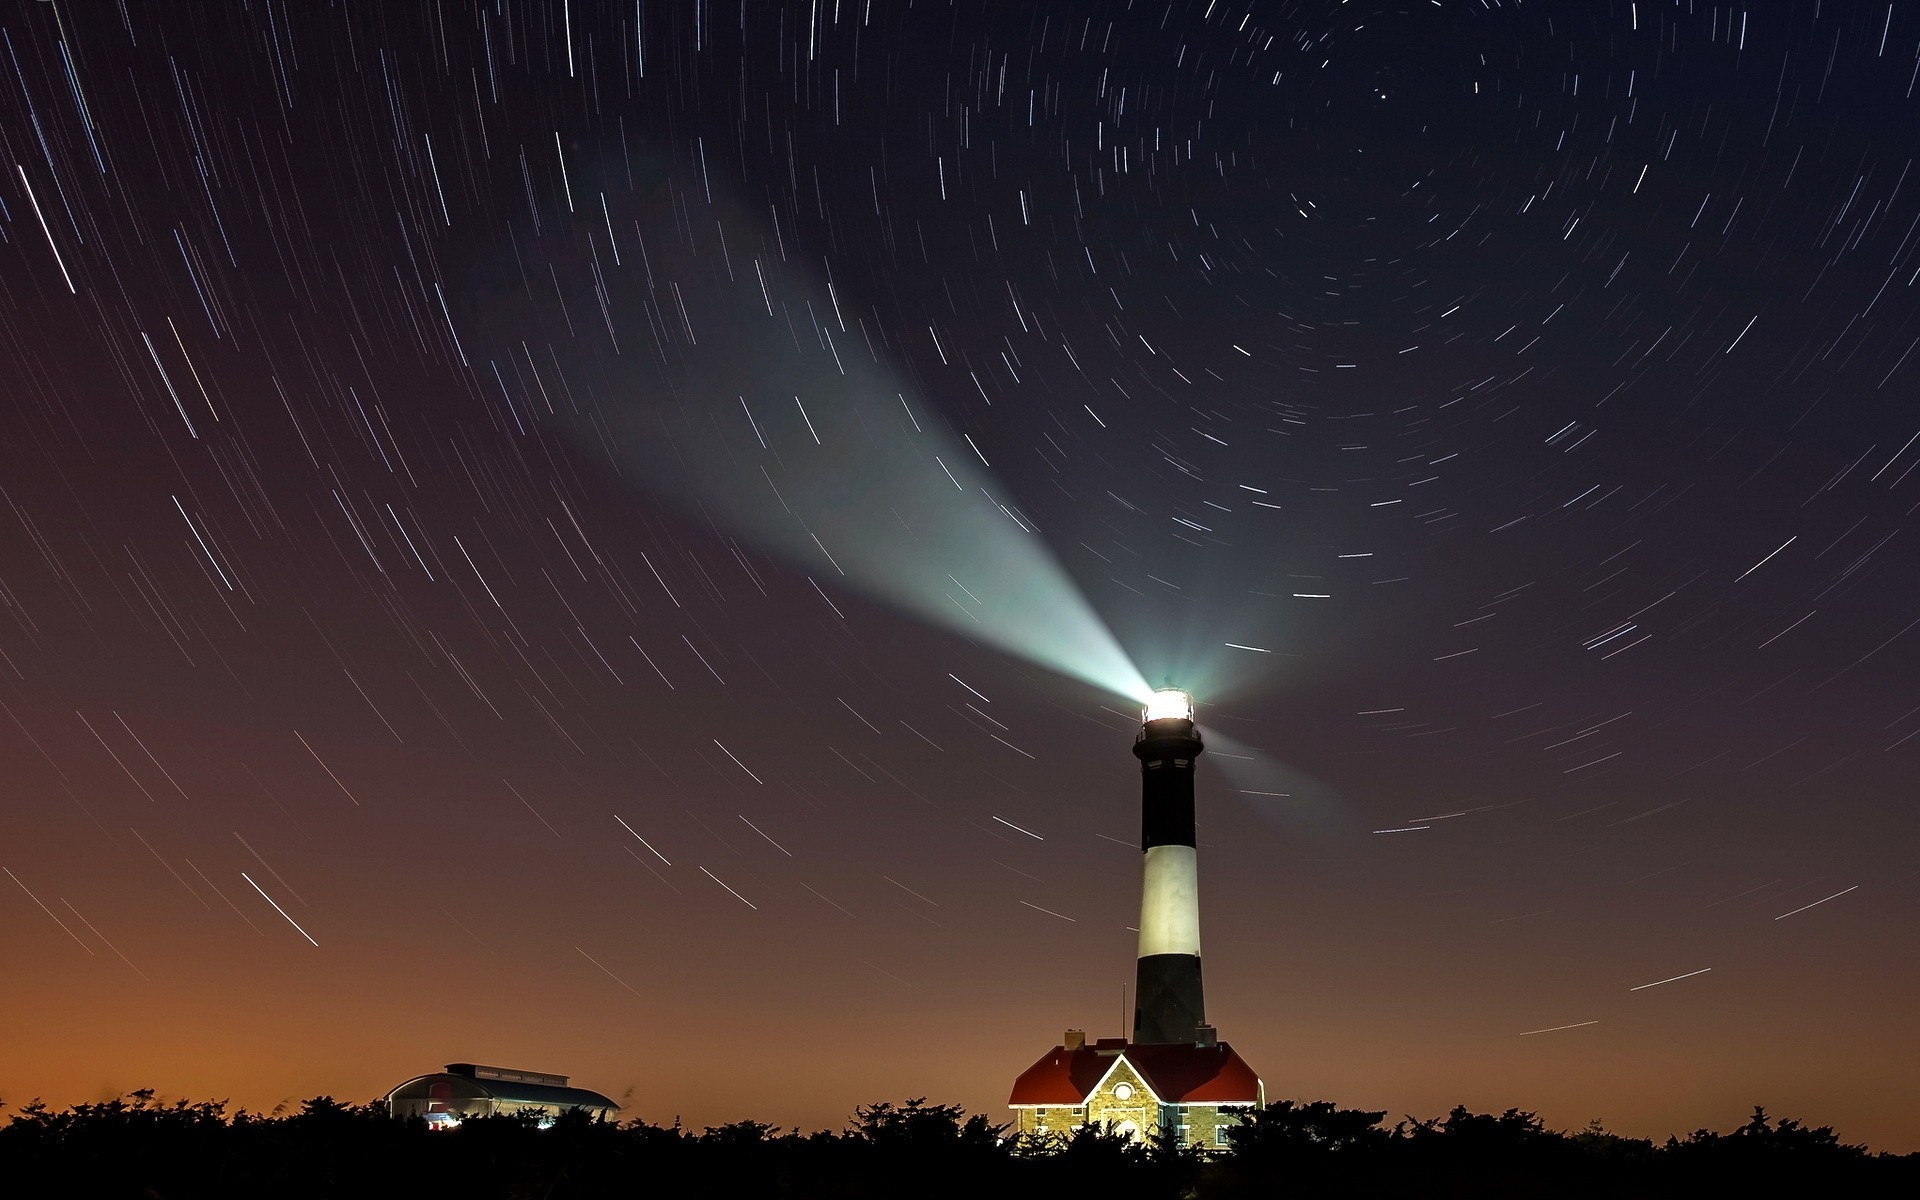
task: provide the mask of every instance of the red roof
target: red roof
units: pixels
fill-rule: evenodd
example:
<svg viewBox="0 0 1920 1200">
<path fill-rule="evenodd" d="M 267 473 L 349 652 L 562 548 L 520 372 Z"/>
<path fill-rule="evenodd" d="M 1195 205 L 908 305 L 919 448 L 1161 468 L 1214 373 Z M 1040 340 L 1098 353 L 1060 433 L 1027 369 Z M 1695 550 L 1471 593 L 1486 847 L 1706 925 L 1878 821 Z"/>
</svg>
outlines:
<svg viewBox="0 0 1920 1200">
<path fill-rule="evenodd" d="M 1189 1044 L 1125 1044 L 1113 1038 L 1072 1050 L 1056 1045 L 1015 1080 L 1009 1105 L 1081 1105 L 1118 1058 L 1123 1056 L 1164 1103 L 1257 1103 L 1261 1087 L 1257 1075 L 1228 1044 L 1201 1046 Z"/>
</svg>

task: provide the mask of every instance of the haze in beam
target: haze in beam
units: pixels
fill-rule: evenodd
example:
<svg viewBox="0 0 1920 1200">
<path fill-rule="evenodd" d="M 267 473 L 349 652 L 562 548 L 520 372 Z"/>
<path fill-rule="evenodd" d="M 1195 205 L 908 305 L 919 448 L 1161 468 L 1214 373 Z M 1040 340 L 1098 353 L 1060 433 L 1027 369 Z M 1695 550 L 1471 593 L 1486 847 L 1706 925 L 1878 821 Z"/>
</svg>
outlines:
<svg viewBox="0 0 1920 1200">
<path fill-rule="evenodd" d="M 844 586 L 985 644 L 1139 703 L 1152 689 L 1050 549 L 1044 533 L 997 484 L 980 439 L 957 430 L 875 346 L 874 320 L 862 324 L 832 287 L 825 264 L 810 272 L 781 262 L 765 221 L 735 209 L 719 220 L 732 251 L 724 270 L 717 241 L 703 257 L 688 253 L 673 226 L 651 222 L 649 270 L 605 273 L 612 308 L 640 338 L 646 321 L 660 322 L 673 342 L 648 368 L 625 367 L 643 353 L 632 348 L 606 365 L 615 385 L 611 419 L 621 472 L 672 503 L 699 510 L 795 565 L 827 592 Z"/>
<path fill-rule="evenodd" d="M 1206 762 L 1222 776 L 1226 787 L 1268 824 L 1295 842 L 1329 850 L 1337 844 L 1351 845 L 1353 838 L 1363 832 L 1356 826 L 1353 805 L 1330 784 L 1294 766 L 1275 753 L 1230 735 L 1203 719 L 1201 729 L 1208 748 Z"/>
</svg>

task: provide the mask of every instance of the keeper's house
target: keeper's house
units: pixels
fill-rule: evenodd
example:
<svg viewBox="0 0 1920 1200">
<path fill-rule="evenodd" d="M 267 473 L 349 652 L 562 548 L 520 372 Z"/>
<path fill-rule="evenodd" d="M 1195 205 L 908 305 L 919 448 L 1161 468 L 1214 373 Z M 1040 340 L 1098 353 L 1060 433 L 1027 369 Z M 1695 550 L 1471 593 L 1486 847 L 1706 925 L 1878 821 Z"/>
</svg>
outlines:
<svg viewBox="0 0 1920 1200">
<path fill-rule="evenodd" d="M 443 1072 L 419 1076 L 401 1084 L 386 1094 L 390 1113 L 396 1118 L 422 1117 L 433 1128 L 451 1128 L 470 1117 L 541 1113 L 543 1127 L 565 1110 L 581 1109 L 597 1120 L 613 1120 L 620 1107 L 601 1093 L 568 1086 L 568 1076 L 463 1063 L 447 1064 Z"/>
<path fill-rule="evenodd" d="M 1251 1110 L 1264 1105 L 1264 1087 L 1257 1075 L 1229 1045 L 1211 1041 L 1211 1029 L 1203 1027 L 1198 1043 L 1130 1043 L 1123 1038 L 1099 1039 L 1089 1045 L 1082 1030 L 1068 1030 L 1065 1039 L 1017 1078 L 1010 1097 L 1017 1133 L 1069 1135 L 1080 1126 L 1094 1126 L 1144 1141 L 1175 1129 L 1182 1144 L 1209 1147 L 1228 1145 L 1225 1131 Z"/>
</svg>

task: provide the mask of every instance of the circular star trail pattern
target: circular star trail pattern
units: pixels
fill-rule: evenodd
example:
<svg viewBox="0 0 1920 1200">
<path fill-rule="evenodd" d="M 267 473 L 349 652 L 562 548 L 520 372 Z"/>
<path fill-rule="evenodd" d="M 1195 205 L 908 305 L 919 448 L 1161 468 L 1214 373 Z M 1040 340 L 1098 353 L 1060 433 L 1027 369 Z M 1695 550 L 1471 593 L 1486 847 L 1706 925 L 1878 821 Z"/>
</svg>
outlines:
<svg viewBox="0 0 1920 1200">
<path fill-rule="evenodd" d="M 143 1085 L 262 1106 L 323 1091 L 361 1097 L 456 1058 L 571 1072 L 646 1118 L 836 1125 L 855 1103 L 922 1093 L 994 1112 L 1011 1077 L 1068 1026 L 1118 1033 L 1138 891 L 1132 699 L 1097 651 L 1108 631 L 1146 681 L 1194 688 L 1207 737 L 1200 840 L 1211 1016 L 1273 1094 L 1432 1115 L 1457 1102 L 1648 1134 L 1736 1123 L 1756 1101 L 1892 1149 L 1912 1149 L 1913 812 L 1920 350 L 1920 179 L 1912 178 L 1920 25 L 1895 5 L 1841 3 L 889 3 L 266 4 L 17 5 L 1 20 L 0 351 L 8 387 L 0 449 L 0 683 L 9 1055 L 0 1095 L 76 1101 Z"/>
</svg>

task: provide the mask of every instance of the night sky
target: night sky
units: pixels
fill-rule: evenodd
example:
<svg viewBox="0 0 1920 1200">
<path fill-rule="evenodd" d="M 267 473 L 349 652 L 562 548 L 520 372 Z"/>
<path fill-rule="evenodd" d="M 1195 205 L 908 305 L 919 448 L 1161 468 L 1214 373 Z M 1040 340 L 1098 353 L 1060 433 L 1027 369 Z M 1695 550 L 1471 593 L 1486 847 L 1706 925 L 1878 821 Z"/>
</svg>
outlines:
<svg viewBox="0 0 1920 1200">
<path fill-rule="evenodd" d="M 1920 411 L 1920 15 L 1883 2 L 1262 2 L 212 3 L 9 3 L 0 17 L 0 763 L 0 1098 L 72 1103 L 139 1087 L 263 1108 L 321 1093 L 362 1100 L 451 1060 L 569 1073 L 647 1120 L 838 1127 L 858 1103 L 923 1095 L 1002 1118 L 1011 1079 L 1070 1027 L 1119 1035 L 1139 901 L 1137 705 L 1146 685 L 1190 687 L 1201 709 L 1200 847 L 1209 1016 L 1265 1079 L 1268 1094 L 1434 1117 L 1457 1103 L 1645 1136 L 1740 1124 L 1756 1103 L 1888 1150 L 1920 1150 L 1915 770 L 1920 761 Z"/>
</svg>

